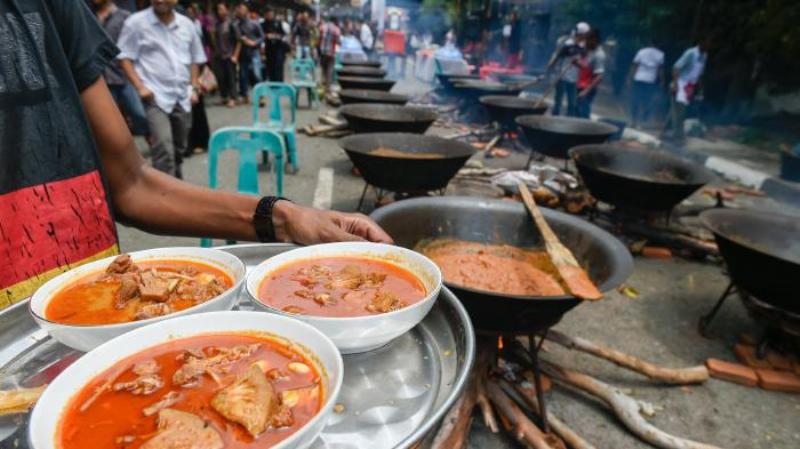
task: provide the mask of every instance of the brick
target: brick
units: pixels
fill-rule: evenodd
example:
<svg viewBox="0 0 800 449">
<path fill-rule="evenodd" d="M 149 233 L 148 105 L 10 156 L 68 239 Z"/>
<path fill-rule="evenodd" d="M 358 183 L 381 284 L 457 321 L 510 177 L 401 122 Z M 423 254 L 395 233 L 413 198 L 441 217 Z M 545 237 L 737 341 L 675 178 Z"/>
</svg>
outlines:
<svg viewBox="0 0 800 449">
<path fill-rule="evenodd" d="M 800 376 L 792 372 L 767 369 L 755 369 L 759 379 L 759 385 L 763 388 L 768 390 L 781 391 L 795 393 L 800 393 Z"/>
<path fill-rule="evenodd" d="M 776 370 L 783 371 L 792 371 L 793 369 L 792 359 L 788 356 L 786 356 L 775 351 L 769 350 L 765 358 L 772 368 Z"/>
<path fill-rule="evenodd" d="M 706 365 L 712 377 L 723 380 L 749 386 L 754 386 L 758 385 L 758 378 L 754 369 L 748 366 L 742 364 L 734 363 L 712 358 L 706 360 Z"/>
<path fill-rule="evenodd" d="M 672 253 L 670 249 L 665 247 L 645 246 L 642 250 L 642 256 L 649 258 L 668 259 L 672 257 Z"/>
<path fill-rule="evenodd" d="M 764 359 L 759 359 L 756 355 L 756 351 L 755 347 L 751 345 L 738 344 L 734 347 L 734 351 L 739 361 L 753 368 L 760 369 L 770 369 L 771 365 Z"/>
</svg>

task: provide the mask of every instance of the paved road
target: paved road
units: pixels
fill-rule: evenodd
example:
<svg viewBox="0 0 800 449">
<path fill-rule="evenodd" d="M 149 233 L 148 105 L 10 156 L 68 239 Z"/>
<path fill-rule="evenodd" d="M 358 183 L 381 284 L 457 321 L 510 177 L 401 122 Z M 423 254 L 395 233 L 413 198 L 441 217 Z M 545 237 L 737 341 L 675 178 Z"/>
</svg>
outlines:
<svg viewBox="0 0 800 449">
<path fill-rule="evenodd" d="M 738 301 L 731 301 L 723 308 L 712 328 L 713 340 L 702 339 L 696 332 L 696 319 L 711 307 L 727 283 L 718 266 L 680 260 L 659 260 L 637 259 L 634 273 L 628 282 L 642 293 L 635 300 L 613 292 L 602 302 L 582 305 L 566 316 L 557 328 L 571 335 L 587 338 L 666 366 L 678 367 L 700 364 L 709 356 L 733 360 L 731 348 L 738 333 L 756 329 Z M 656 386 L 603 361 L 552 346 L 548 358 L 585 371 L 629 391 L 635 398 L 663 407 L 651 421 L 661 428 L 678 435 L 728 448 L 750 449 L 764 447 L 788 449 L 800 447 L 800 396 L 763 391 L 712 380 L 701 386 L 685 388 Z M 349 161 L 332 139 L 312 139 L 299 134 L 300 173 L 285 178 L 285 195 L 302 204 L 312 205 L 315 196 L 324 203 L 327 193 L 325 187 L 317 188 L 321 170 L 331 181 L 330 197 L 332 209 L 354 210 L 363 185 L 361 180 L 351 175 Z M 598 448 L 622 449 L 648 447 L 624 430 L 599 403 L 562 389 L 555 389 L 548 397 L 550 410 Z M 157 236 L 121 226 L 119 230 L 122 249 L 128 251 L 161 246 L 198 245 L 198 239 Z M 511 439 L 487 433 L 476 414 L 469 448 L 496 449 L 517 447 Z M 250 109 L 243 107 L 232 109 L 209 105 L 208 113 L 212 128 L 247 123 Z M 196 155 L 186 161 L 183 171 L 190 182 L 206 186 L 208 169 L 206 155 Z M 222 187 L 231 189 L 236 185 L 235 155 L 227 154 L 220 162 Z M 316 121 L 317 111 L 300 111 L 299 126 Z M 274 177 L 265 171 L 259 175 L 263 192 L 268 192 Z M 411 90 L 415 86 L 400 86 Z"/>
</svg>

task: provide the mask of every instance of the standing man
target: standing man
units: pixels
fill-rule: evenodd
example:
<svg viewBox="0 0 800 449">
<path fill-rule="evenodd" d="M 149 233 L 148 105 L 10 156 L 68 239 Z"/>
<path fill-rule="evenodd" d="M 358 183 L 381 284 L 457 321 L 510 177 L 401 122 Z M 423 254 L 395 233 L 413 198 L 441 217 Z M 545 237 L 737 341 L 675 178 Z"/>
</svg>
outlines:
<svg viewBox="0 0 800 449">
<path fill-rule="evenodd" d="M 373 58 L 374 41 L 374 37 L 369 25 L 366 21 L 360 19 L 359 35 L 359 39 L 362 45 L 364 51 L 369 59 Z"/>
<path fill-rule="evenodd" d="M 249 7 L 246 2 L 240 2 L 237 7 L 236 12 L 238 33 L 241 46 L 239 57 L 239 91 L 242 103 L 249 104 L 249 89 L 250 85 L 261 81 L 261 75 L 254 63 L 254 58 L 260 58 L 260 49 L 264 39 L 263 32 L 257 21 L 251 19 Z"/>
<path fill-rule="evenodd" d="M 323 22 L 320 27 L 319 49 L 320 61 L 322 72 L 324 89 L 328 92 L 333 80 L 333 73 L 335 62 L 335 58 L 336 48 L 340 40 L 341 32 L 338 26 L 338 20 L 335 16 Z"/>
<path fill-rule="evenodd" d="M 566 116 L 577 116 L 577 105 L 576 101 L 577 91 L 578 67 L 574 63 L 575 59 L 580 55 L 586 34 L 590 31 L 590 26 L 584 22 L 579 22 L 569 35 L 562 36 L 558 39 L 555 50 L 548 64 L 548 70 L 554 70 L 557 75 L 554 103 L 552 115 L 560 115 L 563 101 L 566 96 Z"/>
<path fill-rule="evenodd" d="M 632 84 L 631 89 L 631 126 L 635 128 L 648 121 L 653 106 L 654 98 L 658 91 L 659 82 L 664 83 L 663 65 L 664 61 L 664 53 L 652 44 L 639 50 L 634 57 L 631 69 Z"/>
<path fill-rule="evenodd" d="M 606 55 L 600 43 L 600 32 L 596 29 L 592 29 L 586 34 L 585 45 L 585 50 L 575 63 L 579 69 L 578 80 L 576 85 L 577 89 L 577 117 L 590 118 L 591 114 L 591 107 L 597 91 L 597 87 L 603 79 L 606 62 Z"/>
<path fill-rule="evenodd" d="M 262 24 L 263 33 L 266 39 L 265 49 L 266 57 L 266 73 L 268 81 L 277 82 L 282 82 L 284 78 L 284 67 L 286 47 L 285 39 L 286 34 L 283 28 L 282 21 L 276 18 L 273 8 L 267 7 L 264 11 L 264 21 Z"/>
<path fill-rule="evenodd" d="M 511 12 L 509 25 L 508 48 L 508 63 L 509 67 L 514 68 L 520 65 L 522 61 L 522 31 L 520 22 L 518 12 L 515 10 Z"/>
<path fill-rule="evenodd" d="M 311 26 L 310 26 L 308 13 L 304 12 L 300 12 L 298 15 L 292 28 L 291 34 L 292 38 L 291 41 L 295 48 L 295 57 L 299 59 L 312 59 L 311 48 Z"/>
<path fill-rule="evenodd" d="M 199 67 L 207 61 L 199 35 L 190 19 L 173 11 L 178 0 L 152 0 L 151 7 L 130 16 L 123 27 L 118 44 L 120 51 L 118 57 L 128 78 L 136 89 L 145 106 L 150 133 L 150 143 L 154 168 L 181 179 L 182 154 L 186 151 L 192 104 L 197 102 L 200 90 L 199 81 Z"/>
<path fill-rule="evenodd" d="M 706 66 L 708 53 L 711 48 L 712 43 L 710 38 L 704 38 L 697 46 L 687 49 L 675 63 L 672 72 L 670 118 L 673 134 L 673 139 L 676 144 L 682 145 L 685 140 L 683 125 L 687 107 L 695 97 L 700 88 L 700 81 Z"/>
<path fill-rule="evenodd" d="M 235 106 L 235 101 L 237 96 L 236 75 L 236 68 L 241 50 L 241 43 L 238 28 L 230 16 L 226 3 L 218 3 L 217 8 L 217 21 L 214 28 L 214 50 L 213 55 L 222 103 L 230 108 Z"/>
<path fill-rule="evenodd" d="M 133 135 L 147 135 L 147 122 L 143 105 L 136 90 L 128 81 L 119 63 L 116 62 L 107 66 L 104 73 L 104 77 L 111 93 L 117 103 L 128 116 L 131 122 Z M 94 0 L 95 10 L 98 20 L 106 33 L 114 43 L 118 41 L 123 25 L 131 13 L 124 9 L 119 8 L 110 0 Z"/>
</svg>

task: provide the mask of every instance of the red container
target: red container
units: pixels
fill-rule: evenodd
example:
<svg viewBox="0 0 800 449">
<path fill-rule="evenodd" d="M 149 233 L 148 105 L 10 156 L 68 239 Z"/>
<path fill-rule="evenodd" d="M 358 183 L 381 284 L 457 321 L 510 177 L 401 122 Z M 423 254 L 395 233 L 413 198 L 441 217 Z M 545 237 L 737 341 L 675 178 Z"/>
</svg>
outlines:
<svg viewBox="0 0 800 449">
<path fill-rule="evenodd" d="M 405 55 L 405 33 L 401 31 L 391 30 L 384 30 L 384 52 L 387 53 Z"/>
</svg>

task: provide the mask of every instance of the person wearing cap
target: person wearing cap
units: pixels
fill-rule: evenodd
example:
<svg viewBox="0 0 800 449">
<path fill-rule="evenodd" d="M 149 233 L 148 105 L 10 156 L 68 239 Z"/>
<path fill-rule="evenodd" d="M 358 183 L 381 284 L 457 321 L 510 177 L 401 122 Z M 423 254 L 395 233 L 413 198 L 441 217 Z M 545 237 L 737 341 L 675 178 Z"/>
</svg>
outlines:
<svg viewBox="0 0 800 449">
<path fill-rule="evenodd" d="M 558 39 L 555 50 L 548 63 L 548 70 L 554 70 L 557 75 L 554 103 L 552 115 L 560 115 L 563 101 L 565 96 L 567 101 L 566 116 L 577 116 L 577 105 L 576 101 L 577 91 L 578 67 L 573 63 L 580 53 L 585 36 L 592 28 L 585 22 L 579 22 L 569 35 L 562 36 Z"/>
<path fill-rule="evenodd" d="M 583 118 L 590 118 L 591 114 L 591 107 L 597 91 L 597 87 L 602 81 L 604 76 L 607 57 L 600 43 L 600 34 L 598 29 L 591 29 L 586 35 L 584 49 L 574 63 L 579 69 L 578 79 L 576 84 L 577 90 L 576 106 L 577 110 L 577 116 Z"/>
</svg>

